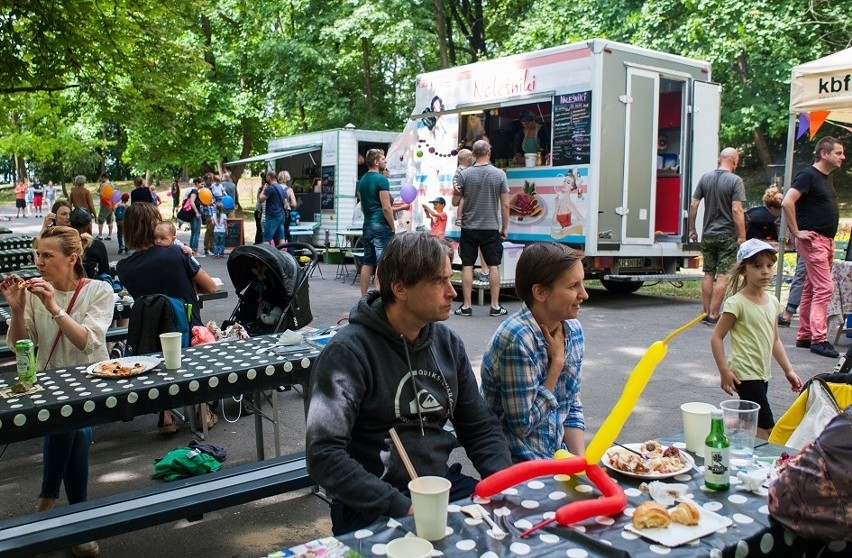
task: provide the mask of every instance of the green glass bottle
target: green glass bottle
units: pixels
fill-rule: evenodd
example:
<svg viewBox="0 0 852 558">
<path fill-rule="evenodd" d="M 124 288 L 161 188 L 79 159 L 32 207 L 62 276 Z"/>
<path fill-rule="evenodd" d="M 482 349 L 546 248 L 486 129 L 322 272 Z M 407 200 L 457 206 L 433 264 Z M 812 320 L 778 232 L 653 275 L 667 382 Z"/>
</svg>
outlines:
<svg viewBox="0 0 852 558">
<path fill-rule="evenodd" d="M 705 441 L 705 461 L 704 478 L 705 486 L 714 490 L 728 490 L 730 485 L 729 476 L 729 442 L 725 432 L 722 411 L 714 408 L 711 412 L 711 430 Z"/>
</svg>

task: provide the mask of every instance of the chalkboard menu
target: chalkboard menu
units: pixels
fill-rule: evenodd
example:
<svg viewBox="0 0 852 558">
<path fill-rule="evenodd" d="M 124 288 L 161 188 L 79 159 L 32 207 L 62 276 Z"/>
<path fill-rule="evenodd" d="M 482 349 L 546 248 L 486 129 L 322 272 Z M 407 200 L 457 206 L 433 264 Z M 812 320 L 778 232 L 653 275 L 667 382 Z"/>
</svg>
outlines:
<svg viewBox="0 0 852 558">
<path fill-rule="evenodd" d="M 226 238 L 225 245 L 228 247 L 233 247 L 242 246 L 244 243 L 244 234 L 243 219 L 232 218 L 228 218 L 226 224 Z"/>
<path fill-rule="evenodd" d="M 554 114 L 553 123 L 552 158 L 552 166 L 558 166 L 577 164 L 588 164 L 590 160 L 592 90 L 574 93 L 555 95 L 553 103 Z"/>
<path fill-rule="evenodd" d="M 322 180 L 321 189 L 321 208 L 334 210 L 335 186 L 335 166 L 323 166 L 321 169 L 321 176 Z"/>
</svg>

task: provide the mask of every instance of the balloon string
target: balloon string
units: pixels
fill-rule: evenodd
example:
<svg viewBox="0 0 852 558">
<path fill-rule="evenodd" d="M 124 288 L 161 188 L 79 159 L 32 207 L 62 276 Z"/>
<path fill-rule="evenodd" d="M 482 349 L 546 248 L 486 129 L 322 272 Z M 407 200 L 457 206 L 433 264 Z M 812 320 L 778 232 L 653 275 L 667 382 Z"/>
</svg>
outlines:
<svg viewBox="0 0 852 558">
<path fill-rule="evenodd" d="M 663 339 L 663 343 L 666 344 L 672 339 L 684 331 L 693 326 L 702 320 L 706 315 L 706 313 L 702 313 L 696 317 L 689 322 L 670 333 L 668 336 Z"/>
<path fill-rule="evenodd" d="M 536 531 L 546 526 L 555 521 L 555 518 L 551 518 L 543 521 L 533 526 L 520 534 L 520 538 L 525 538 Z"/>
</svg>

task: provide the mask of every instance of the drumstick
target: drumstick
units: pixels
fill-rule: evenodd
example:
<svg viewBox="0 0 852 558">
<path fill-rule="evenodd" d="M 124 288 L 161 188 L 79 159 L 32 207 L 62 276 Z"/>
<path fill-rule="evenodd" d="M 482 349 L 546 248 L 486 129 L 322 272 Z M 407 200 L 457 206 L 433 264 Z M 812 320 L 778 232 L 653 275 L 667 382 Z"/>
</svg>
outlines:
<svg viewBox="0 0 852 558">
<path fill-rule="evenodd" d="M 389 429 L 389 433 L 393 442 L 396 447 L 402 461 L 412 480 L 417 480 L 418 476 L 408 455 L 394 427 Z"/>
</svg>

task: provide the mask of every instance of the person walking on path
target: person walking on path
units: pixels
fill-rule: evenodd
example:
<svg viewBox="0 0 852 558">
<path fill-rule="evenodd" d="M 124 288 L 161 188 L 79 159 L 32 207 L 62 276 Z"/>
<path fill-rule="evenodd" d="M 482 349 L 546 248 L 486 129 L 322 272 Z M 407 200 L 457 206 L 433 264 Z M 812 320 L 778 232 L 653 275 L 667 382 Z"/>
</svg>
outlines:
<svg viewBox="0 0 852 558">
<path fill-rule="evenodd" d="M 360 289 L 362 296 L 366 294 L 375 268 L 381 260 L 384 249 L 393 237 L 395 230 L 395 224 L 392 201 L 389 190 L 389 181 L 383 174 L 385 167 L 385 155 L 382 149 L 369 149 L 366 155 L 366 162 L 368 166 L 368 171 L 358 182 L 356 195 L 361 200 L 361 207 L 364 215 L 363 234 L 364 257 L 360 272 Z"/>
<path fill-rule="evenodd" d="M 26 194 L 28 187 L 24 180 L 20 180 L 16 182 L 14 190 L 15 196 L 17 215 L 16 213 L 16 218 L 21 218 L 22 214 L 26 218 Z"/>
<path fill-rule="evenodd" d="M 704 199 L 704 213 L 701 249 L 703 260 L 704 275 L 702 283 L 702 297 L 705 316 L 703 322 L 709 326 L 717 323 L 727 281 L 727 274 L 735 261 L 738 247 L 745 239 L 744 211 L 742 205 L 746 198 L 743 180 L 732 172 L 737 168 L 739 155 L 736 149 L 728 147 L 721 151 L 718 160 L 718 168 L 703 175 L 700 179 L 692 198 L 688 217 L 689 237 L 691 241 L 698 241 L 695 220 L 700 202 Z"/>
<path fill-rule="evenodd" d="M 72 209 L 81 208 L 85 209 L 92 215 L 97 215 L 92 196 L 88 189 L 86 187 L 86 177 L 82 175 L 79 175 L 74 178 L 74 186 L 69 194 L 69 200 L 71 203 Z"/>
<path fill-rule="evenodd" d="M 472 166 L 462 171 L 459 176 L 459 198 L 464 200 L 459 251 L 462 262 L 462 276 L 463 304 L 454 312 L 458 316 L 472 316 L 473 267 L 480 249 L 483 255 L 484 264 L 488 266 L 491 307 L 489 315 L 494 316 L 507 315 L 507 310 L 499 304 L 500 286 L 500 275 L 499 266 L 502 261 L 503 250 L 502 241 L 506 238 L 509 214 L 508 183 L 506 173 L 490 164 L 491 146 L 486 140 L 479 140 L 474 143 L 472 151 L 476 161 Z"/>
<path fill-rule="evenodd" d="M 831 275 L 831 268 L 834 256 L 834 237 L 837 233 L 839 221 L 839 211 L 836 192 L 830 175 L 841 166 L 845 158 L 843 145 L 834 137 L 826 136 L 818 141 L 814 154 L 814 163 L 798 173 L 794 179 L 782 203 L 787 226 L 794 237 L 799 258 L 805 261 L 806 273 L 799 310 L 799 327 L 796 338 L 796 347 L 809 348 L 813 353 L 831 358 L 838 358 L 839 354 L 827 339 L 827 311 L 834 287 Z"/>
<path fill-rule="evenodd" d="M 758 418 L 757 437 L 766 440 L 775 424 L 767 396 L 771 365 L 771 356 L 775 358 L 794 392 L 798 393 L 802 388 L 802 382 L 790 363 L 778 334 L 776 319 L 780 308 L 780 302 L 766 292 L 774 273 L 776 259 L 776 249 L 762 240 L 749 239 L 740 246 L 737 255 L 737 264 L 732 270 L 728 288 L 731 296 L 725 300 L 723 312 L 711 336 L 712 353 L 721 377 L 721 389 L 730 395 L 739 394 L 740 399 L 754 402 L 760 405 Z M 724 346 L 724 337 L 731 332 L 731 358 L 727 361 Z"/>
</svg>

